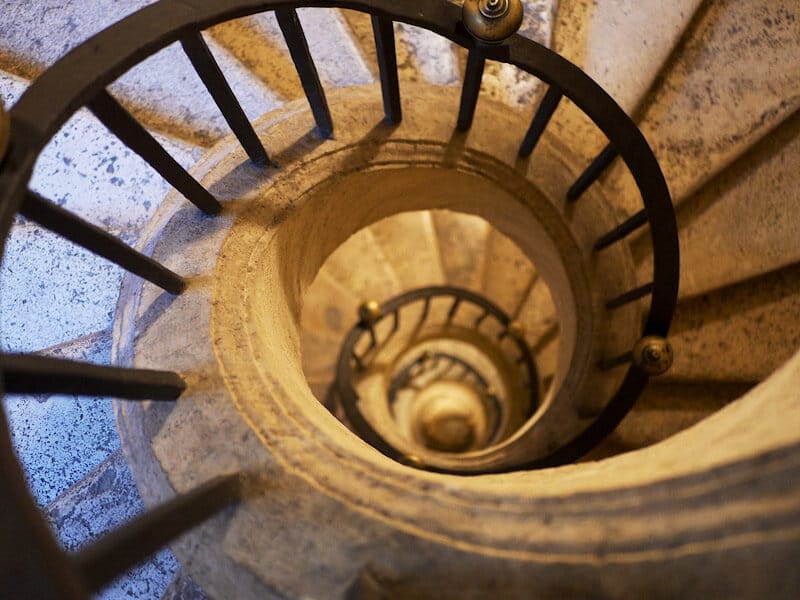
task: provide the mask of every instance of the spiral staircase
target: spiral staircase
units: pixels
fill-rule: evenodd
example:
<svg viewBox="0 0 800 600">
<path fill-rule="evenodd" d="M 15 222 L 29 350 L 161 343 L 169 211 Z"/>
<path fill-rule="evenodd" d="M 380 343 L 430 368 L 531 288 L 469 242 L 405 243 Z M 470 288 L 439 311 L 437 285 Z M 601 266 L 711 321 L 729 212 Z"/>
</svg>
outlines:
<svg viewBox="0 0 800 600">
<path fill-rule="evenodd" d="M 569 92 L 511 65 L 505 42 L 475 46 L 461 24 L 446 38 L 431 31 L 462 10 L 453 3 L 356 2 L 298 9 L 299 20 L 243 10 L 158 52 L 154 43 L 84 100 L 39 154 L 25 203 L 5 242 L 0 300 L 5 379 L 4 411 L 27 486 L 61 547 L 78 557 L 69 563 L 27 512 L 32 528 L 5 526 L 3 593 L 13 597 L 82 596 L 71 570 L 77 563 L 101 598 L 309 597 L 662 596 L 792 597 L 800 579 L 791 559 L 800 547 L 799 415 L 800 279 L 797 210 L 800 186 L 800 9 L 785 1 L 640 3 L 527 1 L 519 35 L 553 49 L 598 82 L 636 122 L 663 170 L 675 212 L 681 264 L 673 319 L 670 295 L 679 273 L 670 270 L 669 220 L 639 180 L 648 156 L 624 153 L 629 136 L 609 146 L 616 124 L 598 127 Z M 0 90 L 11 113 L 27 86 L 70 49 L 149 2 L 38 2 L 3 8 Z M 535 174 L 543 197 L 574 196 L 558 209 L 576 224 L 567 236 L 591 244 L 590 304 L 568 301 L 575 282 L 550 264 L 565 251 L 540 242 L 559 226 L 539 230 L 498 191 L 518 173 Z M 428 427 L 440 400 L 390 411 L 431 357 L 473 369 L 471 388 L 440 375 L 421 382 L 435 392 L 446 378 L 450 396 L 499 398 L 495 404 L 469 400 L 469 443 L 504 448 L 488 458 L 456 441 Z M 215 222 L 193 207 L 168 183 L 121 140 L 135 129 L 114 99 L 175 159 L 172 174 L 187 170 L 226 207 Z M 137 266 L 147 285 L 112 263 L 70 242 L 67 210 L 157 259 Z M 555 415 L 557 448 L 521 444 L 529 414 L 558 404 L 578 357 L 586 363 L 581 406 Z M 208 522 L 167 549 L 114 564 L 120 545 L 139 545 L 135 520 L 147 507 L 165 507 L 166 522 L 150 511 L 142 518 L 170 538 L 208 516 Z M 675 358 L 665 375 L 624 384 L 645 367 L 628 350 L 648 333 L 668 337 Z M 405 293 L 434 287 L 458 298 L 485 298 L 500 316 L 486 343 L 464 329 L 491 326 L 468 302 L 400 301 Z M 242 108 L 238 114 L 208 87 L 207 47 Z M 111 374 L 45 358 L 136 367 L 151 378 L 126 384 Z M 4 229 L 21 152 L 13 147 L 1 168 Z M 217 378 L 198 368 L 206 358 L 220 363 L 220 377 L 233 392 L 222 406 L 212 395 Z M 424 339 L 448 338 L 410 355 L 407 326 L 427 322 Z M 264 251 L 245 254 L 239 245 L 258 239 L 267 221 L 279 232 Z M 111 55 L 115 39 L 78 51 L 73 66 Z M 589 349 L 581 348 L 581 309 L 600 316 Z M 495 178 L 492 189 L 443 172 L 449 168 Z M 503 367 L 463 359 L 466 339 Z M 519 347 L 532 356 L 522 391 L 516 390 Z M 200 3 L 163 2 L 188 22 Z M 519 423 L 489 436 L 487 421 L 512 423 L 519 404 Z M 567 443 L 588 423 L 600 423 L 579 445 Z M 137 37 L 119 29 L 119 47 L 136 47 Z M 53 95 L 70 82 L 43 79 Z M 17 551 L 23 536 L 39 559 Z M 12 128 L 49 125 L 12 118 Z M 25 363 L 20 353 L 31 353 L 44 362 Z M 4 486 L 14 469 L 3 463 Z M 358 399 L 380 397 L 371 409 Z"/>
</svg>

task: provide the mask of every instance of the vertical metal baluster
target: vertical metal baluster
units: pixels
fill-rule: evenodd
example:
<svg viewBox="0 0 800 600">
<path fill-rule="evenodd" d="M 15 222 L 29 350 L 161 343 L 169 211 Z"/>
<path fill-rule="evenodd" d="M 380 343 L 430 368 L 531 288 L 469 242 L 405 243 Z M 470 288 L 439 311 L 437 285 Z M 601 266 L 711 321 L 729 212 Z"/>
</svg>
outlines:
<svg viewBox="0 0 800 600">
<path fill-rule="evenodd" d="M 594 249 L 601 250 L 622 239 L 637 229 L 645 225 L 648 221 L 647 212 L 643 209 L 632 216 L 612 230 L 601 237 L 595 242 Z"/>
<path fill-rule="evenodd" d="M 184 289 L 186 284 L 181 277 L 151 258 L 138 252 L 102 229 L 80 218 L 33 192 L 28 191 L 20 210 L 20 214 L 74 243 L 155 284 L 171 294 L 180 294 Z"/>
<path fill-rule="evenodd" d="M 618 155 L 616 149 L 609 143 L 600 153 L 587 168 L 578 178 L 568 191 L 567 195 L 567 199 L 571 201 L 577 200 L 600 176 L 610 165 Z"/>
<path fill-rule="evenodd" d="M 327 101 L 300 22 L 296 11 L 292 9 L 275 10 L 275 14 L 308 100 L 318 128 L 322 136 L 329 138 L 333 136 L 333 124 Z"/>
<path fill-rule="evenodd" d="M 455 316 L 458 309 L 462 301 L 461 297 L 456 297 L 448 313 L 446 321 L 448 324 L 452 321 Z"/>
<path fill-rule="evenodd" d="M 393 24 L 393 20 L 383 17 L 372 15 L 372 24 L 375 41 L 377 57 L 379 67 L 382 90 L 384 109 L 387 121 L 393 124 L 399 124 L 402 118 L 402 114 Z"/>
<path fill-rule="evenodd" d="M 268 155 L 241 106 L 199 31 L 196 31 L 181 39 L 183 49 L 229 125 L 253 163 L 262 166 L 268 165 L 269 160 Z"/>
<path fill-rule="evenodd" d="M 557 108 L 563 96 L 561 90 L 555 86 L 551 85 L 542 100 L 538 109 L 533 118 L 528 131 L 519 149 L 519 156 L 526 157 L 532 153 L 542 134 Z"/>
<path fill-rule="evenodd" d="M 466 131 L 471 127 L 478 98 L 485 64 L 485 59 L 480 50 L 474 48 L 469 51 L 467 61 L 462 90 L 457 126 L 460 131 Z"/>
<path fill-rule="evenodd" d="M 424 300 L 424 307 L 419 322 L 420 325 L 426 321 L 429 312 L 431 300 L 431 296 L 426 296 Z"/>
<path fill-rule="evenodd" d="M 168 182 L 191 202 L 207 214 L 218 214 L 222 207 L 216 199 L 196 180 L 151 136 L 147 130 L 106 91 L 102 89 L 88 105 L 93 114 L 126 145 L 144 159 Z"/>
<path fill-rule="evenodd" d="M 606 308 L 610 310 L 618 308 L 635 301 L 647 295 L 652 293 L 654 283 L 650 282 L 622 294 L 610 300 L 606 304 Z"/>
</svg>

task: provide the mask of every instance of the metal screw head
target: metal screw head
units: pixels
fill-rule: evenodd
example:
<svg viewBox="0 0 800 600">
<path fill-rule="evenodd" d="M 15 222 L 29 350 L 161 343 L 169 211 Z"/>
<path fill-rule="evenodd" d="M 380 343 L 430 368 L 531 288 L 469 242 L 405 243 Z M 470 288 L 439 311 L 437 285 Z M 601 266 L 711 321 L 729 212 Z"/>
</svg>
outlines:
<svg viewBox="0 0 800 600">
<path fill-rule="evenodd" d="M 380 304 L 374 300 L 369 300 L 362 303 L 359 308 L 358 312 L 360 320 L 367 324 L 371 325 L 377 322 L 380 318 L 382 314 Z"/>
<path fill-rule="evenodd" d="M 462 9 L 462 20 L 469 33 L 478 40 L 485 43 L 500 43 L 515 33 L 521 25 L 523 17 L 523 10 L 521 0 L 465 0 Z"/>
<path fill-rule="evenodd" d="M 660 375 L 664 373 L 671 367 L 673 360 L 673 350 L 671 345 L 666 338 L 658 336 L 645 336 L 638 341 L 634 346 L 632 353 L 634 364 L 649 375 Z"/>
<path fill-rule="evenodd" d="M 10 121 L 8 113 L 5 110 L 2 99 L 0 99 L 0 160 L 2 160 L 5 155 L 7 149 L 10 135 Z"/>
</svg>

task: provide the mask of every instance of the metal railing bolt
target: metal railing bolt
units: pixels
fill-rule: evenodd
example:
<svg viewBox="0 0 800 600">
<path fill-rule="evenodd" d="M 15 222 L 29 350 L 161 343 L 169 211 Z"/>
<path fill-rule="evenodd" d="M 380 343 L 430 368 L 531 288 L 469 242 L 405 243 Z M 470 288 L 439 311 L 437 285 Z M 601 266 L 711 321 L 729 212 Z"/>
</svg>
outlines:
<svg viewBox="0 0 800 600">
<path fill-rule="evenodd" d="M 674 356 L 672 347 L 666 338 L 659 336 L 645 336 L 635 343 L 632 352 L 632 359 L 634 364 L 640 369 L 649 375 L 660 375 L 664 373 L 671 367 Z"/>
<path fill-rule="evenodd" d="M 484 43 L 491 44 L 499 43 L 511 36 L 518 30 L 522 23 L 523 17 L 523 8 L 520 0 L 465 0 L 462 9 L 462 20 L 469 33 L 479 41 Z"/>
<path fill-rule="evenodd" d="M 367 325 L 374 325 L 379 320 L 382 315 L 380 304 L 374 300 L 369 300 L 364 302 L 359 306 L 358 313 L 359 319 Z"/>
</svg>

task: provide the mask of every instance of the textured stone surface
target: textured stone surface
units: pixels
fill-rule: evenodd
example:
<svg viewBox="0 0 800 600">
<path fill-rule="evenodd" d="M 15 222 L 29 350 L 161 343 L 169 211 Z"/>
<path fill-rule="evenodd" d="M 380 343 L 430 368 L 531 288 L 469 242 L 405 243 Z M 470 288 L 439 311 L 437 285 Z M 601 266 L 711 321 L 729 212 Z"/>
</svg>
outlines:
<svg viewBox="0 0 800 600">
<path fill-rule="evenodd" d="M 773 129 L 800 107 L 800 72 L 796 67 L 800 44 L 800 6 L 781 0 L 765 0 L 744 4 L 731 0 L 708 4 L 696 21 L 691 36 L 681 48 L 641 115 L 642 130 L 653 148 L 668 182 L 675 202 L 679 203 Z M 617 165 L 609 176 L 609 183 L 620 190 L 620 203 L 630 215 L 640 205 L 637 194 L 621 166 Z"/>
<path fill-rule="evenodd" d="M 39 156 L 31 182 L 31 188 L 53 202 L 95 224 L 118 230 L 135 230 L 143 225 L 171 187 L 144 161 L 130 150 L 93 117 L 88 110 L 81 110 L 74 115 L 52 139 Z M 156 138 L 182 166 L 189 167 L 201 154 L 200 148 L 173 138 L 155 134 Z M 22 78 L 0 71 L 0 88 L 6 106 L 11 106 L 28 85 Z"/>
<path fill-rule="evenodd" d="M 381 302 L 397 294 L 403 289 L 399 279 L 374 237 L 370 229 L 363 229 L 355 233 L 330 256 L 323 267 L 325 272 L 362 301 L 373 300 Z"/>
<path fill-rule="evenodd" d="M 482 287 L 484 295 L 489 298 L 513 318 L 518 315 L 536 276 L 534 266 L 515 243 L 492 228 L 489 233 L 483 253 L 486 256 Z"/>
<path fill-rule="evenodd" d="M 675 353 L 675 361 L 667 376 L 682 379 L 757 382 L 765 378 L 797 352 L 800 347 L 800 323 L 797 318 L 800 313 L 800 264 L 760 276 L 695 297 L 686 299 L 679 303 L 670 335 Z"/>
<path fill-rule="evenodd" d="M 87 332 L 108 329 L 113 319 L 118 290 L 123 274 L 122 269 L 55 235 L 32 224 L 14 227 L 7 243 L 0 277 L 3 293 L 0 297 L 0 343 L 4 350 L 21 351 L 36 351 L 81 336 Z"/>
<path fill-rule="evenodd" d="M 398 214 L 370 225 L 370 232 L 397 276 L 401 286 L 405 290 L 426 286 L 444 284 L 444 274 L 440 254 L 452 254 L 460 252 L 460 248 L 440 248 L 430 211 L 418 212 Z"/>
<path fill-rule="evenodd" d="M 222 45 L 280 98 L 290 100 L 305 96 L 273 12 L 258 15 L 232 21 L 214 27 L 210 32 L 212 37 Z M 337 11 L 315 8 L 298 9 L 298 13 L 313 58 L 323 85 L 335 87 L 371 83 L 375 78 L 366 65 L 351 38 L 348 29 Z"/>
<path fill-rule="evenodd" d="M 644 99 L 691 20 L 702 0 L 676 0 L 666 3 L 655 0 L 597 0 L 590 2 L 583 0 L 559 0 L 553 37 L 553 48 L 580 67 L 609 93 L 628 114 L 632 115 Z M 562 139 L 570 143 L 571 148 L 589 162 L 608 141 L 583 113 L 570 103 L 565 103 L 556 114 L 552 124 Z"/>
<path fill-rule="evenodd" d="M 673 383 L 656 379 L 651 381 L 630 412 L 613 432 L 597 447 L 580 460 L 581 462 L 594 461 L 655 444 L 698 423 L 747 393 L 752 386 L 748 384 L 715 382 Z"/>
<path fill-rule="evenodd" d="M 178 44 L 173 44 L 130 70 L 109 88 L 143 123 L 158 130 L 186 140 L 207 144 L 229 133 L 229 128 Z M 32 78 L 84 39 L 117 21 L 125 15 L 151 3 L 146 0 L 136 0 L 124 3 L 124 9 L 116 0 L 102 0 L 92 3 L 90 11 L 82 3 L 72 2 L 59 3 L 43 2 L 17 4 L 0 37 L 0 65 L 21 76 Z M 212 43 L 212 51 L 248 115 L 252 118 L 277 107 L 279 100 L 244 68 Z M 54 31 L 62 32 L 57 43 L 50 41 Z"/>
<path fill-rule="evenodd" d="M 485 246 L 490 229 L 489 225 L 483 218 L 449 211 L 435 211 L 432 216 L 438 242 L 441 249 L 441 260 L 446 280 L 451 285 L 481 292 L 486 264 Z"/>
<path fill-rule="evenodd" d="M 800 144 L 800 113 L 799 111 L 679 207 L 678 220 L 680 231 L 682 271 L 680 292 L 682 296 L 691 296 L 717 289 L 800 261 L 800 246 L 797 242 L 797 235 L 800 230 Z"/>
<path fill-rule="evenodd" d="M 582 0 L 559 0 L 552 46 L 555 50 L 579 66 L 605 89 L 630 114 L 645 95 L 684 32 L 701 0 L 677 0 L 667 4 L 653 0 L 597 0 L 593 2 Z"/>
<path fill-rule="evenodd" d="M 185 571 L 179 570 L 161 597 L 162 600 L 209 600 L 209 598 L 205 593 L 189 575 Z"/>
<path fill-rule="evenodd" d="M 79 398 L 55 395 L 49 396 L 31 396 L 9 395 L 3 400 L 15 449 L 37 503 L 43 507 L 82 478 L 119 447 L 119 442 L 109 399 L 91 397 Z M 46 354 L 57 357 L 108 364 L 111 344 L 110 333 L 106 331 L 85 337 L 72 343 L 50 349 Z"/>
<path fill-rule="evenodd" d="M 682 249 L 684 254 L 683 294 L 687 296 L 705 293 L 727 283 L 744 280 L 744 286 L 753 286 L 752 292 L 737 285 L 700 298 L 687 298 L 678 310 L 675 332 L 681 345 L 674 374 L 689 377 L 741 376 L 748 380 L 765 376 L 798 345 L 793 326 L 796 323 L 797 305 L 794 290 L 798 289 L 793 266 L 782 273 L 764 278 L 755 275 L 793 263 L 798 258 L 792 254 L 795 246 L 792 234 L 798 229 L 793 219 L 796 187 L 793 176 L 797 169 L 794 146 L 778 128 L 775 145 L 784 144 L 785 151 L 757 149 L 754 154 L 746 154 L 732 169 L 700 190 L 700 195 L 691 195 L 681 216 L 682 226 Z M 781 568 L 781 556 L 797 556 L 796 526 L 784 521 L 779 527 L 764 524 L 763 516 L 777 505 L 785 506 L 786 496 L 776 496 L 773 502 L 764 502 L 756 507 L 761 510 L 762 520 L 750 530 L 745 526 L 725 539 L 733 549 L 728 556 L 724 551 L 708 550 L 713 543 L 702 541 L 694 543 L 678 534 L 673 539 L 675 551 L 672 559 L 666 558 L 667 571 L 662 569 L 657 578 L 663 583 L 659 591 L 665 595 L 688 596 L 792 597 L 798 583 L 791 578 L 797 570 Z M 680 17 L 688 21 L 690 11 L 680 15 L 680 8 L 692 4 L 692 1 L 645 7 L 641 3 L 632 10 L 629 2 L 582 3 L 561 0 L 562 14 L 572 11 L 583 15 L 569 27 L 575 26 L 574 35 L 558 37 L 562 44 L 568 39 L 577 49 L 611 47 L 602 54 L 599 51 L 591 56 L 606 61 L 608 58 L 621 67 L 593 74 L 601 80 L 608 75 L 610 83 L 605 82 L 627 110 L 630 96 L 631 107 L 649 85 L 646 79 L 657 72 L 649 68 L 665 57 L 676 37 Z M 647 569 L 627 556 L 618 562 L 614 544 L 620 536 L 612 521 L 599 538 L 589 561 L 603 569 L 575 567 L 571 571 L 562 565 L 550 565 L 528 581 L 520 581 L 522 587 L 531 580 L 545 588 L 549 583 L 554 595 L 646 595 L 636 582 Z M 713 424 L 696 434 L 696 442 L 684 454 L 684 462 L 698 470 L 707 464 L 708 455 L 722 452 L 719 448 L 733 438 L 740 444 L 742 438 L 733 437 L 745 431 L 754 439 L 760 434 L 765 439 L 777 431 L 779 435 L 792 424 L 793 408 L 781 406 L 771 412 L 770 397 L 762 396 L 759 402 L 750 402 L 751 408 L 743 410 L 745 416 L 726 430 Z M 667 401 L 652 404 L 655 409 L 648 415 L 634 411 L 627 425 L 633 426 L 631 436 L 619 442 L 625 449 L 653 441 L 672 426 L 687 425 L 699 418 L 697 406 L 716 408 L 711 400 L 716 396 L 704 388 L 693 393 L 676 385 L 669 392 L 694 403 L 693 405 L 667 406 Z M 31 35 L 28 28 L 19 35 L 23 46 L 31 40 L 41 46 L 36 52 L 52 50 L 54 57 L 62 46 L 51 41 L 73 43 L 72 36 L 90 30 L 93 20 L 115 20 L 121 9 L 116 3 L 111 11 L 88 11 L 83 8 L 67 19 L 61 17 L 72 9 L 67 5 L 46 4 L 50 9 L 34 27 L 48 22 L 48 32 L 71 30 L 67 39 Z M 438 51 L 434 43 L 431 51 L 420 52 L 417 48 L 422 42 L 405 44 L 404 36 L 414 41 L 412 36 L 400 35 L 401 78 L 420 78 L 415 53 L 429 55 L 423 58 L 430 61 L 423 71 L 445 83 L 456 83 L 459 64 L 463 65 L 463 54 L 452 59 L 452 48 Z M 766 490 L 772 472 L 776 486 L 785 488 L 797 479 L 797 472 L 786 465 L 793 460 L 769 455 L 758 458 L 744 477 L 741 488 L 756 486 Z M 764 20 L 765 34 L 751 31 L 752 34 L 719 51 L 720 61 L 730 58 L 743 64 L 755 57 L 769 56 L 766 46 L 774 46 L 775 37 L 767 31 L 774 27 L 786 26 L 770 15 Z M 320 546 L 303 545 L 304 536 L 317 536 L 318 515 L 310 517 L 297 531 L 276 528 L 276 538 L 298 546 L 297 563 L 328 548 L 332 538 L 321 537 Z M 665 73 L 666 87 L 672 93 L 688 82 L 692 101 L 703 105 L 704 77 L 709 73 L 716 77 L 720 62 L 711 61 L 710 66 L 699 69 L 697 76 L 679 68 Z M 365 567 L 361 579 L 377 582 L 378 591 L 393 590 L 398 596 L 410 596 L 414 585 L 381 564 Z M 725 11 L 758 13 L 765 6 L 777 6 L 777 3 L 709 3 L 704 23 L 722 21 L 721 30 L 728 27 L 733 35 L 741 25 L 735 19 L 726 22 L 718 7 L 725 6 Z M 741 117 L 734 103 L 745 103 L 735 85 L 715 93 L 719 97 L 733 99 L 719 111 L 719 121 L 735 125 Z M 688 143 L 690 152 L 675 144 L 677 154 L 692 157 L 687 170 L 694 168 L 693 162 L 701 172 L 699 180 L 706 176 L 703 144 L 714 142 L 703 135 L 699 143 L 693 137 Z M 269 85 L 273 95 L 262 98 L 264 108 L 284 97 L 277 93 L 283 89 L 293 90 L 287 97 L 300 97 L 299 87 L 281 75 L 290 71 L 276 71 Z M 693 535 L 704 527 L 703 518 L 713 519 L 719 511 L 718 505 L 696 517 L 690 513 L 701 503 L 690 491 L 681 497 L 686 501 L 683 509 L 688 515 L 677 515 L 686 520 L 697 519 Z M 102 203 L 87 204 L 89 214 L 102 214 L 101 220 L 118 218 L 136 223 L 147 211 L 133 215 L 128 212 L 136 207 L 127 207 L 115 214 L 111 209 L 106 214 Z M 603 466 L 597 468 L 610 481 L 618 482 L 642 466 L 631 461 L 612 464 L 603 472 Z M 729 574 L 730 588 L 714 588 L 710 572 L 726 572 L 725 557 L 740 556 L 740 568 Z M 691 565 L 703 562 L 703 576 L 694 579 L 692 576 L 664 579 L 668 569 L 683 565 L 691 575 Z M 646 510 L 654 498 L 645 494 L 619 511 L 636 514 Z M 538 535 L 561 527 L 560 514 L 539 511 L 535 518 L 556 517 L 543 523 Z M 759 502 L 737 487 L 734 493 L 718 492 L 730 503 Z M 298 482 L 282 497 L 284 507 L 302 498 L 303 482 Z M 644 536 L 660 530 L 661 511 L 648 514 L 652 520 L 641 528 Z M 725 472 L 700 473 L 696 485 L 725 480 Z M 280 57 L 284 67 L 291 69 L 285 55 L 262 48 L 262 64 Z M 488 67 L 483 91 L 491 94 L 496 88 L 490 85 L 497 78 L 493 64 Z M 17 21 L 33 20 L 27 18 L 29 6 L 9 7 L 11 11 L 25 11 L 25 20 L 11 18 L 15 26 L 0 33 L 16 32 Z M 173 123 L 175 134 L 190 136 L 194 132 L 183 122 Z M 583 144 L 577 149 L 588 156 L 602 144 L 598 137 L 593 144 Z M 551 483 L 549 473 L 528 487 L 548 490 Z M 114 194 L 111 187 L 103 194 L 103 177 L 98 177 L 95 192 L 83 197 Z M 341 519 L 338 505 L 325 513 L 333 523 Z M 499 568 L 495 571 L 510 582 L 520 575 Z M 737 48 L 752 43 L 744 61 L 738 60 Z M 224 133 L 224 124 L 215 131 L 207 127 L 202 135 L 206 144 L 210 134 Z M 790 392 L 796 390 L 796 379 L 786 378 L 782 382 Z M 613 581 L 616 575 L 634 587 L 623 590 Z M 796 60 L 796 50 L 783 62 L 791 69 Z M 290 560 L 278 566 L 288 574 L 295 565 Z M 677 107 L 670 115 L 673 120 L 682 118 L 683 108 Z M 664 526 L 679 529 L 683 522 L 680 518 Z M 250 67 L 257 71 L 259 53 L 254 53 Z M 651 563 L 664 557 L 650 553 L 645 560 Z M 360 43 L 363 56 L 368 56 L 368 41 Z M 689 32 L 694 36 L 706 30 L 697 25 Z M 44 172 L 40 180 L 42 186 L 53 179 Z M 590 506 L 592 498 L 581 498 L 584 502 L 576 510 L 586 510 L 587 499 Z M 648 465 L 655 454 L 646 454 L 640 459 Z M 420 569 L 426 567 L 424 554 L 415 565 Z M 444 62 L 444 70 L 432 65 L 435 58 Z M 635 69 L 624 77 L 616 77 L 633 65 Z M 400 545 L 390 540 L 389 547 L 398 552 Z M 766 195 L 758 191 L 778 189 L 780 192 Z M 769 583 L 783 582 L 784 586 L 770 589 Z M 339 40 L 338 24 L 333 27 L 334 39 Z M 247 111 L 262 104 L 246 102 Z M 255 528 L 264 526 L 256 520 L 247 523 Z M 324 29 L 315 30 L 314 36 L 326 36 Z M 652 412 L 665 412 L 653 422 Z M 790 12 L 794 7 L 787 1 L 782 6 Z M 93 171 L 85 167 L 82 171 L 93 178 Z M 750 170 L 753 161 L 761 165 L 757 170 Z M 685 130 L 695 129 L 694 123 L 686 123 Z M 67 418 L 65 429 L 76 426 Z M 7 94 L 7 87 L 0 82 L 1 93 Z M 738 130 L 730 137 L 738 144 Z M 728 162 L 729 158 L 718 159 L 719 166 Z M 758 66 L 747 73 L 761 74 Z M 74 412 L 76 424 L 83 413 Z M 719 240 L 719 232 L 732 232 Z M 789 498 L 790 506 L 797 506 L 796 499 Z M 742 81 L 742 90 L 753 81 Z M 675 172 L 681 173 L 684 166 L 675 166 Z M 7 53 L 0 60 L 9 65 Z M 700 148 L 699 162 L 693 149 Z M 635 51 L 619 51 L 630 45 Z M 622 82 L 617 90 L 612 79 Z M 184 84 L 170 77 L 171 84 Z M 706 116 L 698 120 L 704 128 Z M 66 187 L 72 189 L 76 181 L 71 181 Z M 749 23 L 757 23 L 758 19 L 745 19 Z M 785 89 L 797 89 L 796 82 Z M 157 122 L 160 128 L 167 126 L 166 122 Z M 773 115 L 767 115 L 766 128 Z M 748 432 L 753 424 L 758 431 Z M 584 478 L 592 469 L 581 472 Z M 513 95 L 497 96 L 507 100 Z M 647 48 L 637 45 L 647 41 Z M 752 96 L 758 98 L 763 88 Z M 664 429 L 654 427 L 661 422 Z M 4 281 L 3 294 L 8 292 Z M 741 472 L 735 474 L 741 482 Z"/>
<path fill-rule="evenodd" d="M 130 471 L 121 450 L 117 450 L 78 483 L 50 503 L 45 510 L 46 516 L 62 547 L 69 552 L 74 552 L 138 516 L 143 506 Z M 163 549 L 146 561 L 121 575 L 96 594 L 97 600 L 115 600 L 122 597 L 159 599 L 179 566 L 169 549 Z M 183 598 L 202 598 L 202 596 L 183 596 Z M 171 596 L 176 599 L 182 596 Z"/>
</svg>

